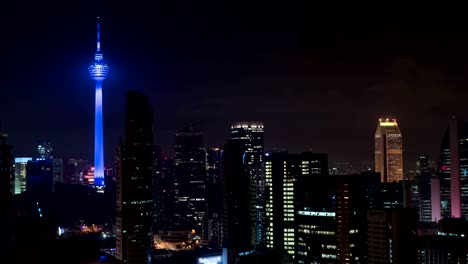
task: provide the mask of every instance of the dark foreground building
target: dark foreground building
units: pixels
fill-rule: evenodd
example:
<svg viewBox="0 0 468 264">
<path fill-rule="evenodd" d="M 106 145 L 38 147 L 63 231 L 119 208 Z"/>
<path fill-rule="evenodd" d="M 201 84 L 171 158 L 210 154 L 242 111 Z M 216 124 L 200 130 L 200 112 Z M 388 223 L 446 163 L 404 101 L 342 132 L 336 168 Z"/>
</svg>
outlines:
<svg viewBox="0 0 468 264">
<path fill-rule="evenodd" d="M 225 144 L 223 162 L 223 171 L 221 179 L 223 198 L 223 212 L 222 216 L 223 222 L 223 248 L 227 248 L 231 253 L 228 263 L 234 263 L 235 256 L 240 252 L 249 251 L 253 249 L 255 242 L 255 211 L 251 210 L 255 203 L 254 195 L 255 190 L 251 188 L 251 179 L 244 162 L 245 145 L 239 140 L 230 140 Z"/>
<path fill-rule="evenodd" d="M 126 96 L 125 129 L 125 138 L 118 147 L 117 156 L 116 191 L 117 195 L 116 218 L 116 244 L 117 252 L 116 257 L 123 262 L 131 264 L 136 263 L 151 263 L 151 255 L 153 244 L 153 240 L 152 221 L 153 217 L 152 182 L 154 155 L 152 113 L 147 97 L 136 91 L 129 91 Z"/>
</svg>

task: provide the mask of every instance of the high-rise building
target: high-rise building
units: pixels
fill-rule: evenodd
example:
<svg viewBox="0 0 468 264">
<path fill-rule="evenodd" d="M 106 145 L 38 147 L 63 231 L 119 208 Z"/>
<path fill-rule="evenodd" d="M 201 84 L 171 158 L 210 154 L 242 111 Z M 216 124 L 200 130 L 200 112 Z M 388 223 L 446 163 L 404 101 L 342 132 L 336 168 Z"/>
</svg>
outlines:
<svg viewBox="0 0 468 264">
<path fill-rule="evenodd" d="M 432 222 L 431 207 L 431 179 L 436 175 L 433 175 L 432 170 L 429 166 L 428 156 L 424 154 L 418 156 L 417 164 L 416 169 L 416 175 L 413 179 L 411 185 L 411 207 L 416 209 L 419 215 L 419 220 L 422 222 Z"/>
<path fill-rule="evenodd" d="M 369 195 L 373 189 L 379 188 L 380 182 L 380 175 L 377 173 L 368 172 L 355 175 L 342 175 L 336 176 L 336 211 L 337 227 L 338 249 L 338 263 L 342 264 L 355 263 L 364 263 L 367 255 L 367 211 L 369 208 Z"/>
<path fill-rule="evenodd" d="M 153 219 L 152 181 L 154 168 L 154 155 L 153 134 L 152 111 L 149 105 L 147 97 L 140 93 L 135 91 L 129 91 L 126 96 L 125 125 L 125 136 L 123 140 L 119 145 L 116 157 L 117 161 L 116 170 L 116 193 L 117 197 L 116 214 L 116 257 L 122 262 L 131 264 L 136 263 L 152 263 L 153 233 L 152 229 Z"/>
<path fill-rule="evenodd" d="M 457 218 L 462 217 L 468 217 L 468 176 L 468 149 L 468 123 L 458 121 L 455 117 L 450 120 L 449 126 L 445 133 L 441 146 L 441 153 L 438 174 L 440 181 L 440 189 L 441 213 L 442 217 L 452 217 Z"/>
<path fill-rule="evenodd" d="M 295 209 L 300 212 L 310 211 L 303 206 L 295 208 L 295 205 L 300 204 L 300 201 L 303 196 L 299 192 L 304 191 L 295 183 L 301 178 L 317 179 L 321 175 L 327 175 L 328 171 L 328 158 L 326 154 L 303 153 L 301 154 L 290 154 L 286 152 L 277 152 L 272 154 L 266 153 L 265 158 L 266 202 L 266 247 L 285 251 L 293 257 L 295 256 L 296 226 L 299 222 L 296 218 L 296 213 Z M 307 223 L 302 222 L 301 224 L 307 225 Z M 330 187 L 330 192 L 334 189 Z"/>
<path fill-rule="evenodd" d="M 403 180 L 403 178 L 402 135 L 399 129 L 396 119 L 384 119 L 380 118 L 375 134 L 375 172 L 381 173 L 381 182 L 390 182 Z"/>
<path fill-rule="evenodd" d="M 91 77 L 95 82 L 95 127 L 94 150 L 94 166 L 95 170 L 94 177 L 94 186 L 102 190 L 104 186 L 104 173 L 103 132 L 103 114 L 102 109 L 103 105 L 102 98 L 102 84 L 103 80 L 107 78 L 109 67 L 104 63 L 100 45 L 100 25 L 98 20 L 97 27 L 97 49 L 94 58 L 94 63 L 89 66 L 88 69 Z"/>
<path fill-rule="evenodd" d="M 52 159 L 53 157 L 53 148 L 51 142 L 47 140 L 44 140 L 39 143 L 38 142 L 37 151 L 38 158 L 48 159 Z"/>
<path fill-rule="evenodd" d="M 254 192 L 252 188 L 251 178 L 246 165 L 245 156 L 245 143 L 240 140 L 229 140 L 224 147 L 222 174 L 221 179 L 222 191 L 223 211 L 222 216 L 223 226 L 222 231 L 223 247 L 230 252 L 244 252 L 252 250 L 255 245 L 255 213 L 250 209 L 255 205 Z M 229 257 L 228 263 L 231 263 L 232 258 Z"/>
<path fill-rule="evenodd" d="M 37 194 L 51 193 L 53 190 L 53 165 L 52 160 L 43 158 L 38 158 L 35 160 L 31 160 L 27 162 L 26 169 L 27 170 L 26 175 L 26 191 L 30 193 Z"/>
<path fill-rule="evenodd" d="M 32 157 L 22 157 L 18 158 L 15 158 L 15 167 L 14 188 L 14 194 L 20 194 L 26 191 L 26 183 L 27 165 L 28 161 L 32 161 Z"/>
<path fill-rule="evenodd" d="M 221 242 L 221 223 L 222 201 L 222 188 L 220 180 L 222 169 L 222 164 L 223 150 L 219 148 L 212 148 L 207 150 L 207 199 L 208 205 L 207 228 L 208 236 L 207 238 L 213 247 L 219 247 Z"/>
<path fill-rule="evenodd" d="M 175 184 L 175 193 L 174 195 L 175 223 L 179 225 L 179 229 L 190 231 L 194 228 L 196 234 L 205 236 L 204 224 L 207 211 L 206 190 L 206 152 L 203 143 L 203 134 L 198 129 L 191 125 L 187 124 L 176 134 L 176 141 L 174 161 Z"/>
<path fill-rule="evenodd" d="M 53 162 L 53 184 L 55 190 L 55 184 L 59 183 L 63 183 L 63 159 L 59 158 L 55 158 L 51 161 Z"/>
<path fill-rule="evenodd" d="M 83 184 L 84 182 L 84 177 L 85 171 L 91 170 L 92 165 L 91 164 L 88 160 L 71 158 L 69 159 L 68 159 L 66 164 L 64 167 L 64 183 L 67 184 Z"/>
<path fill-rule="evenodd" d="M 176 186 L 174 186 L 174 159 L 166 156 L 161 159 L 160 165 L 160 177 L 159 181 L 160 195 L 160 202 L 159 200 L 160 208 L 160 213 L 161 215 L 157 217 L 161 222 L 157 224 L 165 229 L 169 228 L 170 230 L 173 226 L 174 214 L 174 191 Z"/>
<path fill-rule="evenodd" d="M 295 262 L 299 264 L 310 263 L 338 263 L 338 246 L 336 206 L 335 181 L 328 175 L 308 175 L 306 174 L 299 177 L 295 183 L 294 191 L 295 209 L 294 221 L 296 234 L 294 238 L 295 248 Z"/>
<path fill-rule="evenodd" d="M 255 195 L 254 199 L 256 200 L 255 207 L 251 208 L 256 214 L 256 233 L 255 237 L 257 246 L 265 246 L 265 238 L 266 233 L 265 226 L 265 177 L 262 168 L 263 164 L 262 163 L 264 148 L 264 126 L 262 122 L 237 122 L 231 125 L 231 136 L 233 140 L 241 140 L 245 145 L 245 166 L 252 180 L 252 187 L 255 191 Z"/>
<path fill-rule="evenodd" d="M 368 210 L 368 259 L 367 263 L 371 264 L 376 263 L 382 264 L 385 263 L 394 263 L 398 264 L 409 263 L 417 263 L 417 214 L 415 209 L 411 208 L 398 208 L 400 209 Z"/>
</svg>

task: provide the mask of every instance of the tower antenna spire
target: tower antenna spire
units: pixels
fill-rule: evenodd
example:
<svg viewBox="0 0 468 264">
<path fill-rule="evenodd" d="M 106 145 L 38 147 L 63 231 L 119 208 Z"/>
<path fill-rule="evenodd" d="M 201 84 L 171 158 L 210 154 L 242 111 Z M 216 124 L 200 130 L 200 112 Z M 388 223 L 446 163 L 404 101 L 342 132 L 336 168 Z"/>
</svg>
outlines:
<svg viewBox="0 0 468 264">
<path fill-rule="evenodd" d="M 100 30 L 99 15 L 97 18 L 97 51 L 99 54 L 100 50 Z"/>
</svg>

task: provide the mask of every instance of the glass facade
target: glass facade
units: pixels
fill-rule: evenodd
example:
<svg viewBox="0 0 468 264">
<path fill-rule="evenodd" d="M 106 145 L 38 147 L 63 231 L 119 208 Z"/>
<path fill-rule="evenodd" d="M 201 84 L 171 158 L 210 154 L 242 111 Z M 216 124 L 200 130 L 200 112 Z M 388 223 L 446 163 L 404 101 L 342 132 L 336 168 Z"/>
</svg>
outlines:
<svg viewBox="0 0 468 264">
<path fill-rule="evenodd" d="M 375 171 L 381 173 L 381 182 L 391 182 L 403 180 L 403 177 L 402 136 L 397 123 L 396 119 L 390 119 L 379 119 L 379 124 L 375 133 Z"/>
</svg>

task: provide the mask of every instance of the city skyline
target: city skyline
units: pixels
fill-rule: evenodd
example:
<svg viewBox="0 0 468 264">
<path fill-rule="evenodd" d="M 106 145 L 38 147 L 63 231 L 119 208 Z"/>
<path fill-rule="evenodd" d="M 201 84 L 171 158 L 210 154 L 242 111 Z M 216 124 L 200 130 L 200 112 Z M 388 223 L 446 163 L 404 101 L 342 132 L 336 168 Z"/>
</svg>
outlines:
<svg viewBox="0 0 468 264">
<path fill-rule="evenodd" d="M 208 7 L 187 5 L 187 10 L 161 5 L 153 9 L 140 5 L 130 8 L 126 17 L 120 18 L 125 7 L 117 5 L 113 11 L 94 9 L 73 17 L 60 16 L 61 5 L 44 12 L 45 16 L 1 16 L 0 32 L 12 42 L 1 43 L 6 65 L 14 65 L 1 71 L 0 81 L 5 102 L 0 108 L 2 128 L 7 132 L 16 156 L 29 156 L 37 139 L 46 138 L 53 141 L 58 156 L 78 156 L 92 160 L 93 116 L 89 109 L 94 95 L 84 69 L 93 50 L 95 17 L 101 13 L 106 25 L 104 39 L 112 44 L 105 48 L 109 63 L 116 71 L 107 85 L 115 94 L 104 94 L 104 120 L 106 144 L 104 152 L 113 154 L 123 127 L 123 97 L 125 89 L 136 88 L 146 92 L 155 108 L 156 144 L 162 146 L 164 152 L 171 152 L 177 129 L 186 121 L 198 123 L 205 134 L 207 146 L 221 146 L 229 136 L 229 124 L 238 121 L 262 121 L 265 125 L 265 149 L 285 149 L 295 153 L 309 150 L 329 153 L 331 160 L 373 160 L 373 133 L 375 121 L 379 116 L 396 116 L 405 137 L 404 146 L 406 156 L 415 160 L 418 153 L 428 153 L 431 160 L 438 160 L 438 146 L 450 117 L 454 113 L 462 120 L 468 116 L 461 99 L 467 97 L 465 75 L 466 39 L 455 27 L 451 33 L 444 30 L 453 24 L 447 20 L 438 25 L 443 30 L 429 29 L 437 22 L 419 14 L 403 16 L 402 22 L 376 20 L 376 26 L 382 33 L 371 33 L 373 27 L 367 26 L 360 31 L 353 28 L 362 24 L 357 20 L 344 27 L 345 15 L 335 22 L 314 24 L 326 15 L 310 18 L 296 7 L 269 5 L 267 12 L 261 12 L 262 5 L 254 5 L 248 10 L 239 5 L 231 10 L 224 4 Z M 425 27 L 418 29 L 417 19 L 428 22 Z M 341 127 L 346 127 L 346 137 L 342 137 Z M 195 19 L 205 14 L 207 19 Z M 414 166 L 411 160 L 404 165 Z M 113 160 L 109 154 L 105 161 Z M 67 142 L 77 142 L 68 147 Z"/>
</svg>

